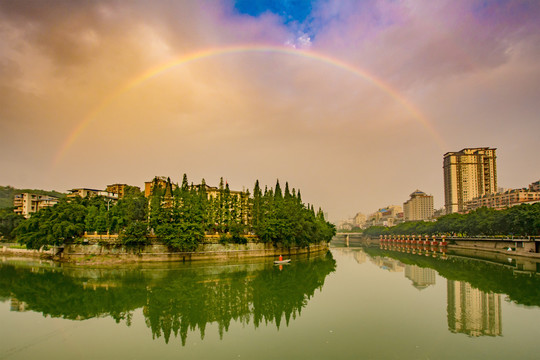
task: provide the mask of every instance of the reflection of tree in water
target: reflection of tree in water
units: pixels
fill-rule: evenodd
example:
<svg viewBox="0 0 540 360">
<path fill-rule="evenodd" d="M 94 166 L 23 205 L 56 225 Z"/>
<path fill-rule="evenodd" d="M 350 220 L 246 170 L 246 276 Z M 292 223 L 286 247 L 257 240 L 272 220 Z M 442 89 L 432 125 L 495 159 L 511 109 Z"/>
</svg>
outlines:
<svg viewBox="0 0 540 360">
<path fill-rule="evenodd" d="M 335 270 L 336 264 L 330 253 L 324 256 L 293 263 L 282 270 L 268 264 L 259 264 L 255 271 L 249 265 L 204 267 L 188 266 L 159 271 L 114 269 L 93 271 L 86 269 L 67 271 L 57 268 L 18 266 L 7 264 L 0 265 L 0 298 L 14 298 L 27 304 L 25 309 L 40 312 L 45 316 L 58 317 L 75 320 L 109 316 L 130 326 L 133 309 L 142 308 L 147 327 L 151 328 L 154 339 L 163 336 L 167 343 L 173 333 L 185 343 L 188 332 L 198 329 L 204 338 L 207 323 L 217 323 L 221 337 L 233 321 L 248 325 L 252 319 L 256 328 L 262 323 L 275 323 L 278 329 L 284 318 L 287 324 L 298 315 L 317 289 L 321 289 L 327 275 Z"/>
<path fill-rule="evenodd" d="M 326 256 L 308 261 L 293 263 L 282 271 L 275 267 L 254 271 L 241 271 L 216 275 L 211 277 L 189 273 L 179 275 L 171 274 L 168 278 L 163 280 L 164 286 L 156 286 L 148 293 L 148 301 L 143 310 L 147 325 L 151 328 L 154 337 L 164 336 L 165 342 L 169 341 L 171 335 L 180 336 L 184 345 L 188 332 L 198 328 L 203 338 L 207 323 L 218 323 L 220 337 L 228 330 L 232 320 L 248 325 L 252 318 L 255 328 L 262 323 L 274 322 L 278 328 L 284 318 L 288 325 L 291 318 L 295 318 L 313 295 L 316 289 L 321 288 L 327 275 L 335 270 L 335 262 L 329 252 Z"/>
<path fill-rule="evenodd" d="M 518 304 L 533 306 L 540 306 L 540 277 L 536 274 L 526 274 L 516 273 L 512 267 L 500 265 L 495 263 L 477 260 L 473 258 L 455 257 L 450 256 L 447 260 L 418 255 L 385 250 L 373 247 L 363 247 L 363 250 L 372 257 L 377 256 L 389 257 L 400 261 L 405 264 L 416 265 L 425 268 L 431 268 L 437 271 L 440 275 L 449 280 L 463 281 L 469 283 L 472 287 L 483 291 L 487 293 L 507 294 L 509 299 Z"/>
<path fill-rule="evenodd" d="M 129 325 L 130 315 L 129 311 L 145 304 L 141 301 L 145 295 L 144 281 L 141 277 L 141 273 L 131 273 L 126 277 L 119 279 L 115 282 L 103 281 L 97 286 L 92 285 L 91 279 L 85 276 L 77 278 L 68 276 L 59 268 L 25 267 L 3 264 L 0 267 L 0 296 L 13 297 L 27 304 L 27 310 L 39 312 L 46 316 L 59 317 L 74 320 L 81 320 L 95 317 L 108 316 L 114 318 L 117 322 L 126 319 Z M 103 284 L 110 284 L 108 287 Z"/>
</svg>

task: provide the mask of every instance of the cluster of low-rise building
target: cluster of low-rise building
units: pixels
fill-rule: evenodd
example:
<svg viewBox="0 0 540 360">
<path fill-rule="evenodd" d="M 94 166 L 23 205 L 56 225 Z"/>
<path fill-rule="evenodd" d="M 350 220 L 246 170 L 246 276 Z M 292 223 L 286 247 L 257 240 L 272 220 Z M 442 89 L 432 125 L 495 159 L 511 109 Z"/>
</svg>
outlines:
<svg viewBox="0 0 540 360">
<path fill-rule="evenodd" d="M 42 209 L 56 205 L 60 199 L 54 196 L 31 193 L 21 193 L 15 195 L 13 204 L 14 208 L 14 212 L 28 218 L 34 213 Z M 112 201 L 116 201 L 124 196 L 127 184 L 115 184 L 109 185 L 103 190 L 98 189 L 82 188 L 75 188 L 68 191 L 67 197 L 72 198 L 79 197 L 84 198 L 90 196 L 102 196 Z"/>
<path fill-rule="evenodd" d="M 338 225 L 339 230 L 351 230 L 355 228 L 366 228 L 370 226 L 392 226 L 405 221 L 431 221 L 445 214 L 458 213 L 466 213 L 482 207 L 493 208 L 499 210 L 520 204 L 540 202 L 540 180 L 532 183 L 527 187 L 516 189 L 506 189 L 498 188 L 497 176 L 496 149 L 487 147 L 466 148 L 456 152 L 449 152 L 443 155 L 443 161 L 445 205 L 443 209 L 434 209 L 433 196 L 416 189 L 410 196 L 409 200 L 403 203 L 402 211 L 396 210 L 401 207 L 393 205 L 384 207 L 367 216 L 360 213 L 356 214 L 353 218 L 341 221 Z"/>
<path fill-rule="evenodd" d="M 357 213 L 353 218 L 342 221 L 338 224 L 338 229 L 343 230 L 351 230 L 355 228 L 365 229 L 371 226 L 393 226 L 406 221 L 432 220 L 434 217 L 433 196 L 429 195 L 422 191 L 417 189 L 410 196 L 409 200 L 403 203 L 403 206 L 397 205 L 389 205 L 381 208 L 367 216 L 361 213 Z"/>
<path fill-rule="evenodd" d="M 13 202 L 14 208 L 14 212 L 27 218 L 33 213 L 45 208 L 53 206 L 58 203 L 58 198 L 53 196 L 37 194 L 29 193 L 21 193 L 15 195 Z"/>
<path fill-rule="evenodd" d="M 523 188 L 521 189 L 515 189 L 503 190 L 497 193 L 485 194 L 469 201 L 465 205 L 467 211 L 471 211 L 483 207 L 493 208 L 499 210 L 519 204 L 540 202 L 540 191 L 534 191 L 529 188 Z"/>
<path fill-rule="evenodd" d="M 152 193 L 155 187 L 162 189 L 166 188 L 169 182 L 167 178 L 162 176 L 157 176 L 151 181 L 145 182 L 145 197 L 149 197 Z M 204 187 L 206 193 L 208 197 L 212 198 L 216 198 L 221 190 L 217 187 L 213 187 L 206 184 L 189 185 L 189 187 L 199 188 Z M 230 194 L 244 197 L 248 194 L 244 191 L 230 190 Z M 172 190 L 178 189 L 178 184 L 174 183 L 171 183 Z"/>
<path fill-rule="evenodd" d="M 56 205 L 60 199 L 54 196 L 29 193 L 21 193 L 14 196 L 14 212 L 28 218 L 34 213 L 44 208 Z M 141 191 L 139 187 L 133 186 L 126 184 L 111 184 L 104 189 L 76 188 L 68 190 L 67 198 L 72 198 L 79 197 L 83 198 L 97 196 L 101 196 L 113 202 L 123 198 L 126 193 L 126 189 L 129 187 L 138 191 Z M 159 176 L 155 176 L 153 180 L 145 182 L 144 193 L 145 197 L 149 197 L 153 192 L 156 187 L 163 189 L 170 183 L 172 190 L 178 189 L 178 184 L 169 182 L 167 177 Z M 204 186 L 208 197 L 211 198 L 216 198 L 221 190 L 217 187 L 213 187 L 205 184 L 191 185 L 198 188 Z M 242 191 L 230 190 L 230 194 L 244 199 L 248 196 L 246 192 Z"/>
</svg>

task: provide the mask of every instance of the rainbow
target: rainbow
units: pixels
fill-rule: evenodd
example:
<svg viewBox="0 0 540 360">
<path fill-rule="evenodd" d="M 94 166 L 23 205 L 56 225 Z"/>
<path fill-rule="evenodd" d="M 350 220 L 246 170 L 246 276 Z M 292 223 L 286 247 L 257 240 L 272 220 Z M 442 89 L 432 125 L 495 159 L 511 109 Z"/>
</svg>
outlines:
<svg viewBox="0 0 540 360">
<path fill-rule="evenodd" d="M 207 49 L 194 52 L 175 58 L 148 69 L 118 87 L 107 96 L 91 111 L 80 121 L 61 146 L 54 159 L 54 165 L 58 165 L 66 153 L 76 140 L 98 115 L 103 112 L 122 95 L 148 80 L 176 67 L 184 65 L 203 59 L 228 54 L 251 53 L 276 53 L 293 56 L 298 56 L 327 64 L 342 69 L 368 81 L 394 99 L 406 109 L 421 125 L 425 127 L 442 150 L 446 150 L 446 143 L 422 113 L 402 95 L 388 84 L 365 71 L 340 60 L 326 55 L 307 50 L 301 50 L 285 47 L 253 45 L 244 45 Z"/>
</svg>

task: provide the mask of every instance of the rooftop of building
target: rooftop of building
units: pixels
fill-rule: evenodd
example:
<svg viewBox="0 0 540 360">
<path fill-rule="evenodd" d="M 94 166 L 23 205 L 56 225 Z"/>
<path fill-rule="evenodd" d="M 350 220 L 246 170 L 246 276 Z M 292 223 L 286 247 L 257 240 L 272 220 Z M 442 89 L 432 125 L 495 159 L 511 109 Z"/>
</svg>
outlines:
<svg viewBox="0 0 540 360">
<path fill-rule="evenodd" d="M 67 190 L 68 191 L 73 192 L 84 191 L 82 190 L 97 192 L 103 192 L 104 190 L 93 189 L 89 188 L 73 188 L 75 189 Z"/>
<path fill-rule="evenodd" d="M 432 196 L 430 195 L 429 195 L 422 191 L 418 189 L 417 189 L 412 193 L 410 195 L 411 199 L 412 197 L 423 196 Z"/>
<path fill-rule="evenodd" d="M 463 154 L 470 151 L 487 150 L 495 150 L 498 148 L 482 147 L 477 147 L 475 148 L 463 148 L 462 150 L 454 152 L 448 152 L 444 154 L 444 157 L 451 155 L 458 154 Z"/>
<path fill-rule="evenodd" d="M 20 198 L 24 196 L 26 194 L 30 196 L 34 195 L 35 196 L 40 197 L 43 199 L 58 199 L 58 197 L 50 195 L 42 194 L 38 194 L 26 192 L 24 193 L 22 193 L 14 194 L 14 198 Z"/>
<path fill-rule="evenodd" d="M 529 193 L 537 193 L 537 191 L 532 190 L 528 188 L 521 188 L 517 189 L 509 189 L 502 192 L 492 193 L 484 194 L 476 198 L 486 198 L 495 196 L 499 195 L 510 194 L 526 192 Z"/>
</svg>

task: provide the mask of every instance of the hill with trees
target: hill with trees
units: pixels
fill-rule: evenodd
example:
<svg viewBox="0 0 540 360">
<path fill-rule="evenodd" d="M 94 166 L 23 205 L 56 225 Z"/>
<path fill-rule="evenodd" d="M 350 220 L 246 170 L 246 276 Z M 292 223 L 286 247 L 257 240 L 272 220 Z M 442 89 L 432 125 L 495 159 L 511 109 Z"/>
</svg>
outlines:
<svg viewBox="0 0 540 360">
<path fill-rule="evenodd" d="M 26 193 L 30 193 L 42 195 L 46 195 L 53 196 L 58 198 L 62 198 L 66 196 L 66 193 L 61 193 L 54 190 L 50 191 L 35 189 L 18 189 L 13 187 L 9 186 L 0 186 L 0 208 L 9 208 L 13 207 L 13 202 L 15 194 Z"/>
</svg>

